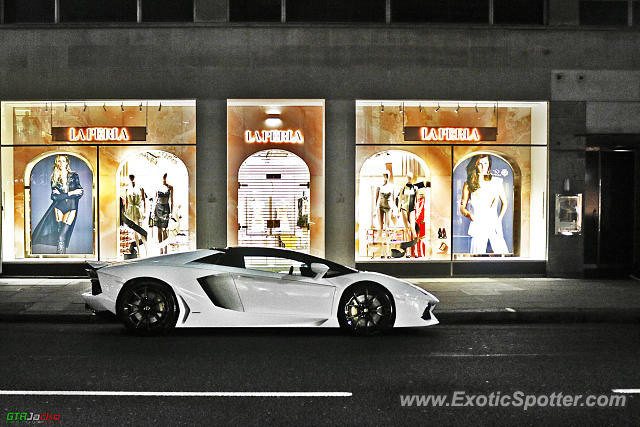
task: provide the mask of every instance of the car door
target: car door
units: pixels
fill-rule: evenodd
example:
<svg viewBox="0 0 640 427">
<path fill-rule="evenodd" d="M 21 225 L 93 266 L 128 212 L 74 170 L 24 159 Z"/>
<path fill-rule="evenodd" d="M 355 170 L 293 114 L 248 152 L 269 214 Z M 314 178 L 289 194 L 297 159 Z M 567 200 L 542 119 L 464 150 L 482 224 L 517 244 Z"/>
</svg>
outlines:
<svg viewBox="0 0 640 427">
<path fill-rule="evenodd" d="M 303 276 L 302 272 L 306 271 L 303 263 L 285 258 L 273 257 L 259 257 L 245 256 L 245 270 L 236 270 L 232 275 L 246 313 L 286 314 L 304 317 L 325 318 L 330 317 L 335 288 L 326 280 Z"/>
</svg>

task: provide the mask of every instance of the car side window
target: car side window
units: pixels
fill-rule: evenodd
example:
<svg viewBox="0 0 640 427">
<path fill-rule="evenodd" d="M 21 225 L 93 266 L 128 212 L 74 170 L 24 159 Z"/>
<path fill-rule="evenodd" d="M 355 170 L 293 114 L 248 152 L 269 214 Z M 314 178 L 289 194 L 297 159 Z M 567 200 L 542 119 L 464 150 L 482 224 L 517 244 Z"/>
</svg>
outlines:
<svg viewBox="0 0 640 427">
<path fill-rule="evenodd" d="M 245 268 L 251 270 L 255 270 L 276 273 L 280 274 L 284 276 L 289 275 L 294 276 L 315 277 L 311 270 L 310 266 L 300 261 L 280 257 L 262 256 L 251 256 L 245 255 L 244 258 Z"/>
</svg>

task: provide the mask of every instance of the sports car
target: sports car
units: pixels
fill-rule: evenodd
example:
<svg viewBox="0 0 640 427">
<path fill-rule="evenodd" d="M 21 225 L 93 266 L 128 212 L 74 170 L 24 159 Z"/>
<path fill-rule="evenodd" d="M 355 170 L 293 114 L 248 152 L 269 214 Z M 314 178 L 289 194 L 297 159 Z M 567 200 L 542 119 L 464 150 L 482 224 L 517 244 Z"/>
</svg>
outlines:
<svg viewBox="0 0 640 427">
<path fill-rule="evenodd" d="M 153 335 L 178 327 L 340 327 L 356 335 L 372 335 L 393 327 L 410 327 L 434 325 L 439 323 L 432 311 L 439 300 L 428 292 L 405 281 L 383 274 L 360 271 L 317 257 L 287 249 L 251 247 L 232 247 L 223 249 L 200 250 L 109 264 L 91 264 L 87 270 L 92 284 L 91 292 L 82 294 L 86 304 L 95 311 L 108 311 L 116 315 L 127 328 L 142 335 Z"/>
</svg>

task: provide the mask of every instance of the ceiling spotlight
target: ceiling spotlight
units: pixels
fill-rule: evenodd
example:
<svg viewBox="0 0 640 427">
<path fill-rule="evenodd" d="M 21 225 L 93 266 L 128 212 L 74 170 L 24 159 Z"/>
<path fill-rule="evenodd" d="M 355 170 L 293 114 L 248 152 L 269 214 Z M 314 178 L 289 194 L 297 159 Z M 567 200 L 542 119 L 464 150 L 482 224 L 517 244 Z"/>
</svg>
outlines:
<svg viewBox="0 0 640 427">
<path fill-rule="evenodd" d="M 83 105 L 83 112 L 86 112 L 87 106 L 85 102 Z"/>
<path fill-rule="evenodd" d="M 459 103 L 456 109 L 455 108 L 455 113 L 458 113 L 460 108 L 460 107 Z"/>
<path fill-rule="evenodd" d="M 381 110 L 380 110 L 383 114 L 384 112 L 384 106 L 385 105 L 381 104 Z"/>
<path fill-rule="evenodd" d="M 45 103 L 45 112 L 48 112 L 48 105 L 49 104 Z"/>
<path fill-rule="evenodd" d="M 419 108 L 419 112 L 422 112 L 422 107 L 420 103 Z"/>
<path fill-rule="evenodd" d="M 106 107 L 106 103 L 103 103 L 103 109 L 106 113 L 107 110 Z"/>
<path fill-rule="evenodd" d="M 160 102 L 159 106 L 158 111 L 161 111 L 162 107 L 162 105 Z"/>
<path fill-rule="evenodd" d="M 478 106 L 476 103 L 475 108 L 475 112 L 478 113 Z"/>
<path fill-rule="evenodd" d="M 437 108 L 434 109 L 435 112 L 438 112 L 440 109 L 440 105 L 439 102 Z"/>
<path fill-rule="evenodd" d="M 121 111 L 124 112 L 123 102 L 122 104 L 121 102 Z"/>
<path fill-rule="evenodd" d="M 268 126 L 273 127 L 278 126 L 282 124 L 282 121 L 280 117 L 280 113 L 278 112 L 274 112 L 272 113 L 268 113 L 265 122 Z"/>
<path fill-rule="evenodd" d="M 142 111 L 142 103 L 140 103 L 139 110 L 141 113 Z"/>
<path fill-rule="evenodd" d="M 404 113 L 404 105 L 402 104 L 401 103 L 399 111 L 401 114 Z"/>
</svg>

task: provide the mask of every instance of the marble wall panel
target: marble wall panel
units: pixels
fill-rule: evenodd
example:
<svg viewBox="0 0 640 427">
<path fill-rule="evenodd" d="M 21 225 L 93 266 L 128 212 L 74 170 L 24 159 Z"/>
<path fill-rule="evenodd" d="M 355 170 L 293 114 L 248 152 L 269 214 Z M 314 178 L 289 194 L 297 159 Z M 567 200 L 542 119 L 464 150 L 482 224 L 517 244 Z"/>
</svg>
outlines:
<svg viewBox="0 0 640 427">
<path fill-rule="evenodd" d="M 478 144 L 531 144 L 531 109 L 516 107 L 500 107 L 496 110 L 492 107 L 478 107 L 478 111 L 473 107 L 460 107 L 456 113 L 456 107 L 442 107 L 436 112 L 433 107 L 404 107 L 404 114 L 399 106 L 386 106 L 383 112 L 380 106 L 356 106 L 356 144 L 412 144 L 420 141 L 404 141 L 403 134 L 403 120 L 405 126 L 454 127 L 498 127 L 497 141 L 485 141 Z"/>
<path fill-rule="evenodd" d="M 118 126 L 147 127 L 147 136 L 146 141 L 137 141 L 136 144 L 196 144 L 196 106 L 176 106 L 148 107 L 143 103 L 141 112 L 139 105 L 131 106 L 110 105 L 98 106 L 86 106 L 75 102 L 68 104 L 65 111 L 64 103 L 56 103 L 50 107 L 45 107 L 43 103 L 39 103 L 35 106 L 25 106 L 13 107 L 13 145 L 27 145 L 60 144 L 52 141 L 51 132 L 51 127 L 102 126 L 107 127 Z M 111 143 L 125 145 L 130 143 L 124 141 Z"/>
</svg>

